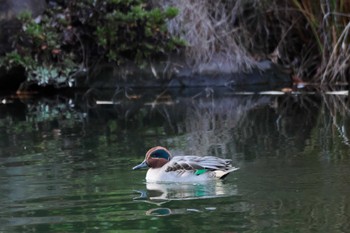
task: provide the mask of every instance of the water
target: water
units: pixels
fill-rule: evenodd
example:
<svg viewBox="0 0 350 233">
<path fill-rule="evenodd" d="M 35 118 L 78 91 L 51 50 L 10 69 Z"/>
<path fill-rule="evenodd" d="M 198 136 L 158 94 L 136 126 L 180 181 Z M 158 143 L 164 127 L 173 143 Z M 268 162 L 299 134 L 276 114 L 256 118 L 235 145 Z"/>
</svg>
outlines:
<svg viewBox="0 0 350 233">
<path fill-rule="evenodd" d="M 209 90 L 185 93 L 157 92 L 139 90 L 128 94 L 99 92 L 42 98 L 18 99 L 14 97 L 2 97 L 0 110 L 0 232 L 347 232 L 350 226 L 349 207 L 350 203 L 349 114 L 347 96 L 315 95 L 245 95 L 225 90 L 213 93 Z M 175 154 L 213 155 L 231 159 L 240 169 L 223 181 L 204 184 L 145 184 L 145 171 L 131 171 L 132 167 L 142 161 L 146 150 L 155 145 L 165 145 Z"/>
</svg>

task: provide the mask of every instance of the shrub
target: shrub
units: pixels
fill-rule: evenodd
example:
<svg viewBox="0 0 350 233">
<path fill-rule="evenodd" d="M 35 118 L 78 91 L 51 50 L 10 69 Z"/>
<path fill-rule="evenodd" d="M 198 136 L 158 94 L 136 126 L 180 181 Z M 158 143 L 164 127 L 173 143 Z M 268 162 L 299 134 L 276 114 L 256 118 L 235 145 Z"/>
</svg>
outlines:
<svg viewBox="0 0 350 233">
<path fill-rule="evenodd" d="M 74 0 L 70 1 L 56 1 L 60 3 L 46 10 L 43 15 L 33 19 L 29 13 L 23 13 L 18 17 L 22 27 L 13 37 L 12 51 L 0 60 L 0 66 L 11 68 L 19 65 L 24 67 L 27 73 L 29 83 L 34 83 L 41 85 L 70 86 L 72 82 L 72 76 L 99 61 L 112 62 L 119 65 L 128 60 L 132 60 L 141 66 L 150 59 L 154 59 L 185 44 L 182 40 L 169 36 L 166 25 L 167 21 L 175 17 L 178 13 L 177 8 L 169 7 L 162 10 L 151 6 L 146 0 L 100 0 L 95 1 L 87 0 L 80 1 Z"/>
</svg>

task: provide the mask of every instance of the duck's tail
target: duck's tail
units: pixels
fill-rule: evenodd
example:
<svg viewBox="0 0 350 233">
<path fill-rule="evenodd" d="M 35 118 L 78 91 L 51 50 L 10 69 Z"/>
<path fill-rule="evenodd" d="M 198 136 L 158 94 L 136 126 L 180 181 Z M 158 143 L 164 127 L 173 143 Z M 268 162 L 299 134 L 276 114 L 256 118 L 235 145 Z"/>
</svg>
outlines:
<svg viewBox="0 0 350 233">
<path fill-rule="evenodd" d="M 217 170 L 213 171 L 215 175 L 215 177 L 219 179 L 223 179 L 229 174 L 234 171 L 238 170 L 240 168 L 234 167 L 229 168 L 231 169 L 225 170 Z"/>
</svg>

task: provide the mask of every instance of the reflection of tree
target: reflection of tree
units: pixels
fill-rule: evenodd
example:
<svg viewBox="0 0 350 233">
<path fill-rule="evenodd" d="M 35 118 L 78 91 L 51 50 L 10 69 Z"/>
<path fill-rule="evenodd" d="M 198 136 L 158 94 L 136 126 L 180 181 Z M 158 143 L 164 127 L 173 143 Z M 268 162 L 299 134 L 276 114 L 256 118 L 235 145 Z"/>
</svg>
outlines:
<svg viewBox="0 0 350 233">
<path fill-rule="evenodd" d="M 272 156 L 293 156 L 301 152 L 310 139 L 310 135 L 320 122 L 318 118 L 325 115 L 320 107 L 321 99 L 316 95 L 286 95 L 280 96 L 254 95 L 236 95 L 230 96 L 218 95 L 214 96 L 213 92 L 208 91 L 198 92 L 184 96 L 171 94 L 165 91 L 153 92 L 148 91 L 142 94 L 130 89 L 125 95 L 126 90 L 120 90 L 114 93 L 112 104 L 108 106 L 95 106 L 86 110 L 90 124 L 100 124 L 107 121 L 116 125 L 110 135 L 117 135 L 124 130 L 134 130 L 152 140 L 147 143 L 143 140 L 137 140 L 144 150 L 156 144 L 162 144 L 169 147 L 177 153 L 194 154 L 202 155 L 207 154 L 231 157 L 235 154 L 243 155 L 247 160 L 267 155 Z M 136 138 L 124 139 L 126 144 L 138 146 L 134 144 Z M 338 106 L 340 102 L 327 105 Z"/>
<path fill-rule="evenodd" d="M 201 99 L 194 101 L 187 106 L 184 122 L 179 124 L 187 134 L 187 145 L 186 147 L 189 153 L 193 153 L 201 155 L 210 154 L 220 156 L 230 154 L 236 152 L 234 148 L 229 148 L 232 144 L 232 131 L 238 127 L 240 122 L 244 119 L 250 110 L 257 108 L 261 106 L 267 105 L 271 102 L 271 98 L 267 97 L 259 97 L 247 96 L 245 97 L 229 97 L 214 99 L 210 98 L 206 99 Z"/>
<path fill-rule="evenodd" d="M 263 225 L 275 230 L 275 223 L 294 229 L 296 220 L 302 232 L 309 221 L 316 231 L 328 221 L 337 225 L 348 225 L 347 211 L 348 173 L 349 148 L 348 144 L 349 126 L 349 111 L 346 97 L 325 95 L 241 96 L 177 96 L 165 95 L 160 98 L 134 99 L 129 92 L 129 98 L 116 100 L 111 105 L 87 105 L 78 101 L 73 103 L 65 98 L 43 99 L 5 105 L 0 105 L 0 156 L 1 168 L 0 201 L 4 206 L 0 218 L 12 218 L 12 224 L 32 224 L 34 231 L 40 228 L 31 222 L 30 216 L 37 216 L 43 227 L 50 227 L 52 222 L 60 222 L 55 226 L 77 227 L 80 233 L 90 223 L 110 229 L 105 223 L 119 224 L 127 230 L 133 229 L 135 221 L 140 222 L 149 206 L 133 203 L 130 191 L 144 188 L 142 181 L 145 173 L 129 173 L 131 166 L 142 158 L 147 148 L 159 144 L 167 146 L 177 153 L 211 154 L 236 159 L 242 167 L 227 184 L 237 184 L 239 197 L 227 197 L 209 200 L 193 200 L 189 202 L 172 202 L 166 207 L 177 210 L 193 208 L 206 212 L 207 207 L 214 206 L 219 209 L 208 213 L 226 229 L 233 227 L 226 216 L 232 219 L 232 215 L 251 230 L 263 231 Z M 186 214 L 177 216 L 182 223 L 181 227 L 170 222 L 181 231 L 184 225 L 194 221 Z M 152 223 L 144 220 L 141 229 L 150 229 Z M 198 215 L 198 219 L 205 221 L 207 215 Z M 69 220 L 54 218 L 58 216 L 69 216 Z M 160 228 L 165 230 L 168 226 L 158 222 Z M 125 180 L 125 172 L 133 177 Z"/>
<path fill-rule="evenodd" d="M 306 142 L 310 135 L 310 131 L 315 125 L 315 119 L 318 115 L 318 102 L 317 98 L 304 96 L 299 96 L 285 95 L 283 96 L 275 97 L 270 101 L 270 105 L 265 105 L 248 112 L 244 118 L 242 118 L 233 134 L 234 139 L 239 153 L 244 154 L 244 158 L 250 160 L 261 157 L 270 156 L 290 157 L 295 155 L 302 150 Z"/>
</svg>

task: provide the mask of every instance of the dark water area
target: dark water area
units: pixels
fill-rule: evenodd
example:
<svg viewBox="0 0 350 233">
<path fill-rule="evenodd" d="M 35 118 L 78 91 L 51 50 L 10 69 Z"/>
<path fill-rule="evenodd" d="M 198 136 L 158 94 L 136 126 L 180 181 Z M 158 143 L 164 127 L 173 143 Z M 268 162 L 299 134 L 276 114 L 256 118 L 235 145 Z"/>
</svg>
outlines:
<svg viewBox="0 0 350 233">
<path fill-rule="evenodd" d="M 264 93 L 257 95 L 241 92 L 205 89 L 186 92 L 147 90 L 91 91 L 73 94 L 20 99 L 16 96 L 1 96 L 0 112 L 0 232 L 236 232 L 347 232 L 350 226 L 350 203 L 349 102 L 347 95 L 307 94 L 286 94 Z M 174 154 L 212 155 L 231 159 L 240 169 L 232 174 L 224 181 L 201 184 L 147 184 L 144 179 L 146 171 L 132 171 L 131 168 L 143 160 L 145 152 L 156 144 L 168 147 Z"/>
</svg>

